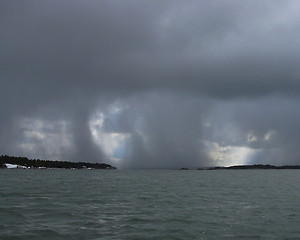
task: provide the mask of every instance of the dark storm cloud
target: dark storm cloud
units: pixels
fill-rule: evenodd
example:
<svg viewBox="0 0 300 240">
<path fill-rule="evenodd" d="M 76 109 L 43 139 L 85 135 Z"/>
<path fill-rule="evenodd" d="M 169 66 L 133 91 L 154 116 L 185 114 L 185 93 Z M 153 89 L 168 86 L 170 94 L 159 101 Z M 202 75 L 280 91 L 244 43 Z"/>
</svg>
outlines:
<svg viewBox="0 0 300 240">
<path fill-rule="evenodd" d="M 180 166 L 183 158 L 189 159 L 186 165 L 194 166 L 198 163 L 207 164 L 207 157 L 204 153 L 203 141 L 215 141 L 222 145 L 241 145 L 256 149 L 281 149 L 283 153 L 297 156 L 294 131 L 297 127 L 300 80 L 299 27 L 300 19 L 297 12 L 299 3 L 295 1 L 253 1 L 249 2 L 233 1 L 138 1 L 1 1 L 0 20 L 0 109 L 1 113 L 0 126 L 0 152 L 19 153 L 17 147 L 24 133 L 19 130 L 25 119 L 39 119 L 43 121 L 64 121 L 71 126 L 67 129 L 72 136 L 69 150 L 61 151 L 61 155 L 78 160 L 78 156 L 94 161 L 106 160 L 103 149 L 96 146 L 90 130 L 89 122 L 97 108 L 104 113 L 115 100 L 123 101 L 120 115 L 105 115 L 104 131 L 131 134 L 131 155 L 126 157 L 126 163 L 137 166 L 158 167 Z M 228 113 L 221 109 L 225 101 L 234 104 L 241 99 L 247 102 L 245 109 L 238 107 L 240 116 L 252 115 L 248 117 L 228 117 L 237 110 L 231 106 Z M 227 132 L 222 135 L 223 127 L 231 125 L 244 141 L 236 140 Z M 211 121 L 212 127 L 203 129 L 203 120 L 210 117 L 210 113 L 220 120 Z M 142 122 L 142 132 L 148 140 L 148 145 L 143 141 L 137 127 L 130 123 Z M 261 102 L 276 96 L 276 107 L 269 109 L 269 105 Z M 272 130 L 274 141 L 266 143 L 261 140 Z M 289 97 L 293 111 L 286 111 L 286 102 Z M 209 111 L 213 98 L 218 110 Z M 253 141 L 244 140 L 252 134 Z M 196 98 L 200 105 L 191 104 Z"/>
<path fill-rule="evenodd" d="M 276 18 L 287 17 L 280 4 L 238 4 L 234 1 L 225 3 L 218 1 L 211 3 L 209 1 L 193 2 L 188 6 L 183 2 L 169 2 L 157 3 L 134 1 L 106 1 L 85 3 L 81 1 L 57 1 L 46 2 L 28 1 L 30 2 L 9 4 L 1 18 L 1 33 L 2 59 L 1 64 L 4 74 L 10 83 L 7 87 L 14 88 L 18 83 L 24 92 L 32 95 L 32 101 L 42 97 L 48 99 L 63 97 L 71 90 L 71 94 L 79 88 L 83 93 L 102 93 L 107 90 L 121 92 L 147 90 L 151 88 L 178 88 L 225 97 L 245 95 L 260 95 L 276 91 L 283 92 L 294 91 L 299 88 L 297 79 L 299 58 L 296 35 L 298 22 L 294 19 L 281 21 Z"/>
</svg>

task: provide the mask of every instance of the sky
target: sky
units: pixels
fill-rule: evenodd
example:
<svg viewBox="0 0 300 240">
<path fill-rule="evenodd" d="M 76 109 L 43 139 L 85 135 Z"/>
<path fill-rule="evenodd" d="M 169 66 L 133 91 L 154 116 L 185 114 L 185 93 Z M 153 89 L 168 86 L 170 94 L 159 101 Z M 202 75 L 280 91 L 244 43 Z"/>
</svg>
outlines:
<svg viewBox="0 0 300 240">
<path fill-rule="evenodd" d="M 239 164 L 300 164 L 300 144 L 298 131 L 300 127 L 300 14 L 300 2 L 296 0 L 256 0 L 250 1 L 228 0 L 164 0 L 160 1 L 120 0 L 84 1 L 75 0 L 29 1 L 1 0 L 0 8 L 0 154 L 57 160 L 97 162 L 106 162 L 121 169 L 134 168 L 166 168 L 171 169 L 185 167 L 227 166 Z"/>
</svg>

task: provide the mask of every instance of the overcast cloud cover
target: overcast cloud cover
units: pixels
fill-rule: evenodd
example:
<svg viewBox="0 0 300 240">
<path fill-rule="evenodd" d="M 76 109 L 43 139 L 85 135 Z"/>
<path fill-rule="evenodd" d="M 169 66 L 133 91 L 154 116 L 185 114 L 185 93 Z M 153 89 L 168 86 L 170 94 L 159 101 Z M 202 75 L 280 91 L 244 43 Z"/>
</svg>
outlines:
<svg viewBox="0 0 300 240">
<path fill-rule="evenodd" d="M 101 1 L 27 1 L 1 0 L 0 5 L 0 154 L 19 155 L 35 158 L 77 161 L 106 162 L 121 168 L 169 168 L 261 163 L 278 164 L 300 164 L 300 143 L 299 139 L 300 117 L 300 27 L 300 2 L 296 0 L 270 1 L 253 0 L 249 1 L 228 0 L 166 1 L 115 0 Z"/>
</svg>

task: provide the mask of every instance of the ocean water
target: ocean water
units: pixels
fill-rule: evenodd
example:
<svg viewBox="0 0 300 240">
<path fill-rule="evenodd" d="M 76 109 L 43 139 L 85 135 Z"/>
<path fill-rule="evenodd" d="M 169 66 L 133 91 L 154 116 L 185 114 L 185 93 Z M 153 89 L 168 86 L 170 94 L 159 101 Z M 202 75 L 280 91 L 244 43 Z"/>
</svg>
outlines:
<svg viewBox="0 0 300 240">
<path fill-rule="evenodd" d="M 300 170 L 230 170 L 208 171 L 140 171 L 72 170 L 20 170 L 0 169 L 0 240 L 10 239 L 15 240 L 22 239 L 104 239 L 246 239 L 300 239 Z"/>
</svg>

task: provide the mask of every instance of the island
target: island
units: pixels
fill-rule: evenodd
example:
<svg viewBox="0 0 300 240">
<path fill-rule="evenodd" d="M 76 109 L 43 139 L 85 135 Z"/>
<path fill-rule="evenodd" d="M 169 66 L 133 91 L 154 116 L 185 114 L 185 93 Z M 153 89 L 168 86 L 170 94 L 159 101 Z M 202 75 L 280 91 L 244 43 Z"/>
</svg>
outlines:
<svg viewBox="0 0 300 240">
<path fill-rule="evenodd" d="M 198 170 L 238 170 L 255 169 L 300 169 L 300 165 L 289 165 L 277 166 L 266 164 L 267 165 L 261 164 L 257 164 L 253 165 L 237 165 L 226 167 L 221 166 L 202 168 L 198 168 Z"/>
<path fill-rule="evenodd" d="M 98 163 L 80 162 L 58 161 L 47 160 L 33 159 L 29 159 L 26 157 L 18 157 L 5 155 L 1 155 L 3 156 L 0 156 L 0 168 L 9 168 L 28 169 L 32 169 L 30 168 L 37 169 L 83 169 L 116 169 L 116 167 L 110 165 L 105 163 Z"/>
</svg>

